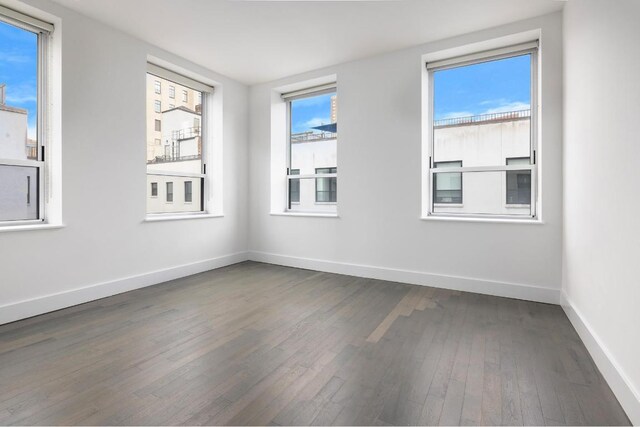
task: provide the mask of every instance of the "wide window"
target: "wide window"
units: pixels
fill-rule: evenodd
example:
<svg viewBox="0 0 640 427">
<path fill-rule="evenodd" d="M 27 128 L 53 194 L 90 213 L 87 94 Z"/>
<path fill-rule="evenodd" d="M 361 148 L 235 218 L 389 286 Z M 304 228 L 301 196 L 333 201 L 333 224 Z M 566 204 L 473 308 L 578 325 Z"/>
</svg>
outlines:
<svg viewBox="0 0 640 427">
<path fill-rule="evenodd" d="M 23 222 L 44 221 L 46 217 L 44 210 L 45 191 L 44 180 L 46 173 L 46 134 L 45 130 L 47 81 L 47 50 L 50 34 L 53 29 L 51 25 L 0 6 L 0 225 L 13 225 Z"/>
<path fill-rule="evenodd" d="M 193 104 L 194 99 L 205 103 L 213 88 L 168 70 L 149 64 L 149 71 L 147 75 L 147 183 L 158 183 L 147 187 L 151 189 L 147 197 L 147 214 L 186 213 L 198 213 L 206 210 L 204 193 L 207 185 L 206 163 L 202 160 L 207 149 L 206 128 L 208 110 L 201 104 Z M 175 93 L 176 88 L 187 95 L 186 99 L 193 101 L 177 108 L 162 110 L 157 108 L 163 101 L 167 102 Z M 158 93 L 155 89 L 157 81 L 171 89 L 163 93 Z M 156 197 L 158 186 L 166 190 L 165 200 Z"/>
<path fill-rule="evenodd" d="M 536 218 L 536 132 L 537 42 L 479 54 L 427 63 L 429 86 L 428 108 L 429 120 L 428 186 L 429 190 L 428 215 Z"/>
<path fill-rule="evenodd" d="M 337 212 L 337 98 L 335 84 L 282 94 L 288 106 L 288 156 L 287 179 L 288 193 L 287 209 L 291 211 L 308 212 L 333 213 Z"/>
</svg>

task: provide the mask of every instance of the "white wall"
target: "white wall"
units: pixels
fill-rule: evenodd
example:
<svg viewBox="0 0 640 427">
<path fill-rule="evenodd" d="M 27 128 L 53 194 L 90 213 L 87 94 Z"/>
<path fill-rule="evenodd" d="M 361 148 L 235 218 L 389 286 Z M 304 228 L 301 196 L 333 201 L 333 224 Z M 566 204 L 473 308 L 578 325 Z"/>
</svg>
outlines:
<svg viewBox="0 0 640 427">
<path fill-rule="evenodd" d="M 562 122 L 561 83 L 561 14 L 553 14 L 497 28 L 336 66 L 252 87 L 250 91 L 250 248 L 254 259 L 329 270 L 494 293 L 519 297 L 558 302 L 561 279 L 561 222 L 562 218 L 561 129 Z M 542 129 L 540 153 L 541 157 L 543 225 L 509 223 L 421 220 L 421 91 L 424 54 L 490 39 L 539 29 L 542 33 L 541 40 Z M 331 74 L 337 75 L 340 124 L 338 151 L 338 218 L 271 215 L 271 171 L 271 136 L 283 133 L 271 128 L 271 111 L 275 88 L 311 79 L 318 79 Z"/>
<path fill-rule="evenodd" d="M 632 421 L 640 425 L 640 270 L 637 265 L 640 255 L 640 230 L 638 188 L 640 181 L 640 147 L 637 123 L 640 116 L 640 58 L 638 54 L 640 43 L 640 2 L 633 0 L 581 0 L 568 2 L 564 10 L 565 51 L 564 66 L 565 116 L 564 127 L 564 203 L 563 288 L 567 312 Z"/>
<path fill-rule="evenodd" d="M 248 89 L 239 83 L 197 66 L 46 0 L 28 0 L 26 3 L 60 18 L 57 30 L 62 34 L 62 199 L 64 228 L 33 231 L 0 232 L 0 323 L 119 291 L 214 267 L 222 263 L 244 259 L 247 243 L 247 153 Z M 217 82 L 222 86 L 223 108 L 224 217 L 160 222 L 145 222 L 147 191 L 146 166 L 146 55 L 162 58 Z M 9 2 L 10 7 L 25 8 L 23 3 Z M 165 274 L 160 272 L 181 265 Z"/>
</svg>

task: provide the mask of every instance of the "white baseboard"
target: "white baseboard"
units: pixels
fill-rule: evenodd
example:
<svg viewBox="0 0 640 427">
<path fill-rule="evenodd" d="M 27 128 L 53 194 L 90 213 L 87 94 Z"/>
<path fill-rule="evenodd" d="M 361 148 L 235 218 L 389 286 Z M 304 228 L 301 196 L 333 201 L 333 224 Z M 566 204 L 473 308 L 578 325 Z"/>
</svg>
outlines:
<svg viewBox="0 0 640 427">
<path fill-rule="evenodd" d="M 555 289 L 521 284 L 493 281 L 473 278 L 454 276 L 390 268 L 329 261 L 296 257 L 256 251 L 249 251 L 249 260 L 300 268 L 347 275 L 427 286 L 499 296 L 555 304 L 560 304 L 560 289 Z"/>
<path fill-rule="evenodd" d="M 75 289 L 0 306 L 0 325 L 91 301 L 136 289 L 199 273 L 248 260 L 248 255 L 245 251 L 173 267 L 133 276 L 123 278 Z"/>
<path fill-rule="evenodd" d="M 561 297 L 562 299 L 561 304 L 567 316 L 585 345 L 597 366 L 625 411 L 631 422 L 635 425 L 640 425 L 640 391 L 638 390 L 611 353 L 591 327 L 589 323 L 580 312 L 572 303 L 563 291 Z"/>
</svg>

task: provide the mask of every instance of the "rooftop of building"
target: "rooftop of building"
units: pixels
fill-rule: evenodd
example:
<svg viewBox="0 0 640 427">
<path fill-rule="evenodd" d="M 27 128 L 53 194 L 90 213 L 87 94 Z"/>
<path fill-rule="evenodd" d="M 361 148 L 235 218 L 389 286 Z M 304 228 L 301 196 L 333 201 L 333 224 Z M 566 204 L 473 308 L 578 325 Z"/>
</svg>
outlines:
<svg viewBox="0 0 640 427">
<path fill-rule="evenodd" d="M 479 125 L 522 120 L 529 120 L 531 115 L 531 109 L 523 110 L 486 114 L 471 116 L 459 117 L 436 120 L 434 122 L 434 128 L 453 127 L 475 125 Z"/>
</svg>

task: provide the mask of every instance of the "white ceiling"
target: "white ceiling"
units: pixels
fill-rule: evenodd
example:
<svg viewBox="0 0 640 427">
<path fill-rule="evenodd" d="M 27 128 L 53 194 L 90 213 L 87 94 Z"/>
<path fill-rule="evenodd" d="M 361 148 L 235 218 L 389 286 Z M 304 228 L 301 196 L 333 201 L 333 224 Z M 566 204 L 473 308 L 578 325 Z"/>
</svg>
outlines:
<svg viewBox="0 0 640 427">
<path fill-rule="evenodd" d="M 247 84 L 263 82 L 303 72 L 427 42 L 462 34 L 560 10 L 565 2 L 556 0 L 415 0 L 381 1 L 311 1 L 173 0 L 54 0 L 61 4 L 212 70 Z"/>
</svg>

